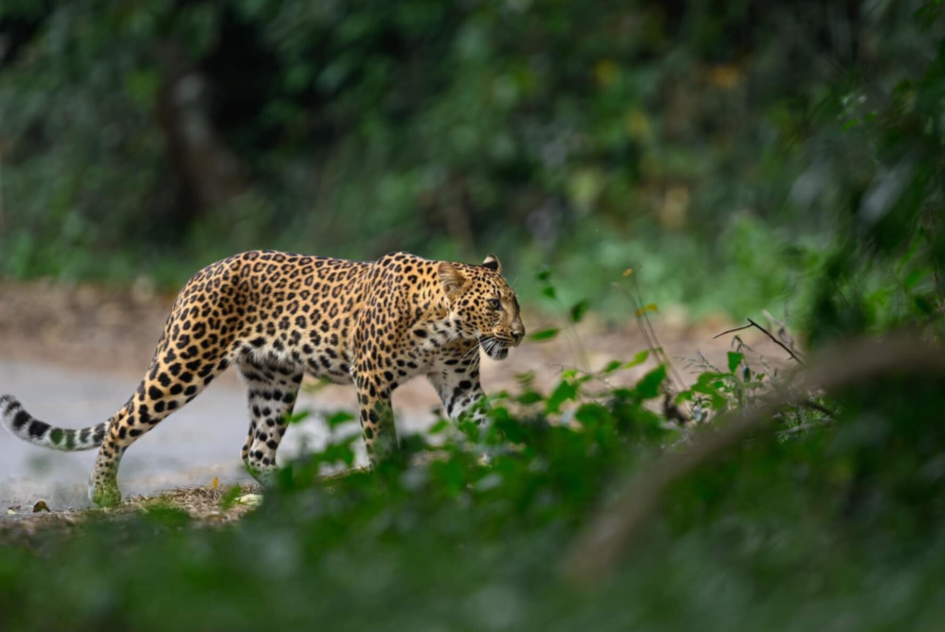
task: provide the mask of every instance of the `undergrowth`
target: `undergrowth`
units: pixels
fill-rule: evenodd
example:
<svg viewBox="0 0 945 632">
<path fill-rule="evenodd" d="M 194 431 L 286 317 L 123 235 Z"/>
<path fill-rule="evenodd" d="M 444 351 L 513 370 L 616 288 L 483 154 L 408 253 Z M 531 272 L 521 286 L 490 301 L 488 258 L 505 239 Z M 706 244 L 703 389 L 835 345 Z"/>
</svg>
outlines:
<svg viewBox="0 0 945 632">
<path fill-rule="evenodd" d="M 794 373 L 807 356 L 787 364 L 758 357 L 737 335 L 722 367 L 698 357 L 689 364 L 669 361 L 655 339 L 633 358 L 612 361 L 599 370 L 567 369 L 546 393 L 529 374 L 520 376 L 518 389 L 490 397 L 487 425 L 437 423 L 428 434 L 403 437 L 400 457 L 372 471 L 351 469 L 357 437 L 340 431 L 352 419 L 346 412 L 329 416 L 333 439 L 327 446 L 286 465 L 260 507 L 235 524 L 197 530 L 187 512 L 170 504 L 120 521 L 98 519 L 76 524 L 67 531 L 47 530 L 29 544 L 0 543 L 0 628 L 4 630 L 303 630 L 318 626 L 344 630 L 626 630 L 837 629 L 866 630 L 939 629 L 945 620 L 941 591 L 945 570 L 945 428 L 939 422 L 944 396 L 935 375 L 895 373 L 835 394 L 795 388 Z M 625 552 L 613 551 L 606 573 L 578 583 L 571 578 L 575 541 L 608 510 L 626 478 L 646 481 L 648 471 L 671 455 L 686 455 L 747 411 L 770 404 L 773 397 L 784 402 L 758 433 L 673 481 Z M 613 386 L 616 375 L 632 369 L 643 375 L 629 386 Z M 581 320 L 585 307 L 561 305 L 567 320 Z M 635 309 L 641 328 L 648 330 L 651 305 Z M 225 491 L 220 501 L 225 507 L 237 499 Z M 559 334 L 549 329 L 536 335 L 545 340 Z M 556 295 L 545 273 L 546 296 Z M 679 372 L 696 370 L 693 380 Z"/>
</svg>

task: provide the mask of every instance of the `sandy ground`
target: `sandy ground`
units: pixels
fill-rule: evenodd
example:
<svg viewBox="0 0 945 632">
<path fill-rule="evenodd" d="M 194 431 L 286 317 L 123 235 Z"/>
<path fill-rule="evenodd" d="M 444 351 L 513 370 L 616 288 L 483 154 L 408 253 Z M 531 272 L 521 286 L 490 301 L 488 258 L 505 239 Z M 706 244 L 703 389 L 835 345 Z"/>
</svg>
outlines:
<svg viewBox="0 0 945 632">
<path fill-rule="evenodd" d="M 36 417 L 61 426 L 76 427 L 97 423 L 111 416 L 134 390 L 143 375 L 170 308 L 172 297 L 156 295 L 146 289 L 110 290 L 39 283 L 27 284 L 0 283 L 0 393 L 15 394 Z M 130 449 L 124 458 L 118 480 L 126 497 L 182 486 L 208 486 L 216 476 L 222 485 L 249 482 L 238 456 L 248 424 L 243 393 L 233 371 L 220 378 L 187 407 L 174 414 Z M 537 384 L 548 388 L 556 382 L 563 368 L 582 365 L 585 358 L 592 369 L 599 369 L 612 359 L 628 359 L 647 346 L 631 319 L 626 330 L 606 331 L 589 321 L 577 330 L 578 346 L 568 334 L 549 342 L 526 342 L 501 363 L 483 359 L 483 383 L 487 392 L 516 389 L 516 375 L 532 371 Z M 0 432 L 0 509 L 29 507 L 43 499 L 53 510 L 86 507 L 86 482 L 95 453 L 62 453 L 39 449 Z M 326 413 L 353 409 L 354 397 L 350 387 L 331 387 L 301 395 L 297 410 L 312 410 L 314 415 L 288 432 L 279 454 L 290 456 L 327 441 L 328 432 L 322 420 Z M 731 326 L 727 321 L 704 322 L 697 326 L 671 325 L 657 315 L 653 326 L 670 357 L 696 358 L 700 352 L 722 366 L 731 338 L 713 340 L 711 336 Z M 417 379 L 400 388 L 393 397 L 400 434 L 422 431 L 436 419 L 437 397 L 426 381 Z M 779 350 L 754 331 L 743 337 L 761 353 L 779 356 Z M 525 322 L 530 331 L 558 323 L 526 315 Z M 652 365 L 623 373 L 616 382 L 632 382 Z M 683 361 L 675 364 L 686 375 Z"/>
</svg>

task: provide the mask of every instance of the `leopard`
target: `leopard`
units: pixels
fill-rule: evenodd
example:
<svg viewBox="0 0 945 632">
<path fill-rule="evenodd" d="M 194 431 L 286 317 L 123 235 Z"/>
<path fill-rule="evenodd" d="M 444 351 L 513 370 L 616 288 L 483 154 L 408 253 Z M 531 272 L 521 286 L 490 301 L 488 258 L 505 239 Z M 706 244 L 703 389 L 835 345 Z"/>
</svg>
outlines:
<svg viewBox="0 0 945 632">
<path fill-rule="evenodd" d="M 488 419 L 488 401 L 480 381 L 481 355 L 502 361 L 526 337 L 517 295 L 504 279 L 499 259 L 490 253 L 480 265 L 427 259 L 404 252 L 392 252 L 374 261 L 356 261 L 267 250 L 240 253 L 202 268 L 186 283 L 176 297 L 145 376 L 124 405 L 107 421 L 79 429 L 61 428 L 35 418 L 11 395 L 0 396 L 0 421 L 15 436 L 37 446 L 63 451 L 99 450 L 89 479 L 88 498 L 101 508 L 117 505 L 122 498 L 117 479 L 119 464 L 128 448 L 162 421 L 194 399 L 223 372 L 234 365 L 248 394 L 249 430 L 240 454 L 249 473 L 265 487 L 272 484 L 277 468 L 276 453 L 290 423 L 303 377 L 355 386 L 361 431 L 370 466 L 375 467 L 399 451 L 391 398 L 396 388 L 415 377 L 425 376 L 437 392 L 448 419 L 482 423 Z"/>
</svg>

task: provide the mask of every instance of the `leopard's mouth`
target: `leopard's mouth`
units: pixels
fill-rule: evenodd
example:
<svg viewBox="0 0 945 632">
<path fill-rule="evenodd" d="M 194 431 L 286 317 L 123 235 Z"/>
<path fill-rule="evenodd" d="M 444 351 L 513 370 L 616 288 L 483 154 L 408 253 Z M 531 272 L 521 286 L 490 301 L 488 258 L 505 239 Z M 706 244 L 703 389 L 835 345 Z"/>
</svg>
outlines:
<svg viewBox="0 0 945 632">
<path fill-rule="evenodd" d="M 508 347 L 500 347 L 502 348 L 497 348 L 490 354 L 489 354 L 492 359 L 499 360 L 505 360 L 508 356 Z"/>
<path fill-rule="evenodd" d="M 506 342 L 493 337 L 484 337 L 480 339 L 480 346 L 490 358 L 494 360 L 504 360 L 508 357 L 509 347 L 509 343 Z"/>
</svg>

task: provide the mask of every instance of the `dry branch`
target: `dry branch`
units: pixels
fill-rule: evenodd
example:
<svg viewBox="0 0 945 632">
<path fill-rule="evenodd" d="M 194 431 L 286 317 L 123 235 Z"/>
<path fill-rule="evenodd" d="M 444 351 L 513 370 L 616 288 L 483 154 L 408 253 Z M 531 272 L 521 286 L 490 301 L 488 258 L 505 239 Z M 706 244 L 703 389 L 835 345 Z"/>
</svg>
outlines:
<svg viewBox="0 0 945 632">
<path fill-rule="evenodd" d="M 728 330 L 720 333 L 713 337 L 714 340 L 724 335 L 747 329 L 754 327 L 758 329 L 768 336 L 772 341 L 782 348 L 796 361 L 801 365 L 805 364 L 798 354 L 778 338 L 774 336 L 771 332 L 754 321 L 750 318 L 748 318 L 749 325 L 744 326 Z"/>
<path fill-rule="evenodd" d="M 733 411 L 718 418 L 715 424 L 696 436 L 690 447 L 682 452 L 667 455 L 651 466 L 632 476 L 622 487 L 611 504 L 596 516 L 579 536 L 565 557 L 562 573 L 569 579 L 584 584 L 593 584 L 599 581 L 618 564 L 641 527 L 656 513 L 660 500 L 668 488 L 696 469 L 712 460 L 769 424 L 774 413 L 788 405 L 796 403 L 796 399 L 782 395 L 764 405 L 748 410 Z M 878 377 L 899 371 L 914 374 L 928 372 L 945 377 L 945 355 L 940 348 L 930 346 L 913 338 L 900 338 L 883 341 L 863 341 L 824 352 L 819 361 L 799 374 L 795 392 L 804 393 L 814 390 L 837 392 Z"/>
</svg>

